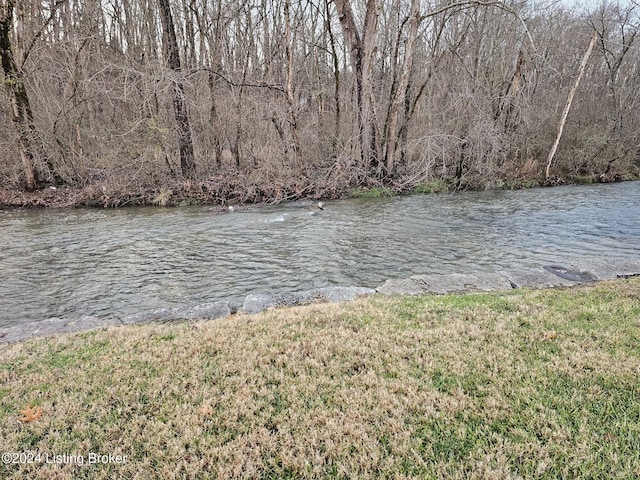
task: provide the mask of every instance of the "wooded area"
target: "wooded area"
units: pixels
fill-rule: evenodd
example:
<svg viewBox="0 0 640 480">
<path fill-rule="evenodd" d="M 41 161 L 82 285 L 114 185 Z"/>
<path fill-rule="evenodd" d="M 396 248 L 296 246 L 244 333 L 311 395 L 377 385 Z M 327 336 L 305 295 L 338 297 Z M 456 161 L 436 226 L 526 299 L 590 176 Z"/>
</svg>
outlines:
<svg viewBox="0 0 640 480">
<path fill-rule="evenodd" d="M 611 181 L 638 177 L 640 170 L 640 52 L 637 40 L 640 6 L 637 1 L 602 1 L 599 6 L 577 10 L 557 1 L 354 0 L 0 0 L 0 51 L 3 87 L 0 91 L 0 188 L 5 192 L 51 190 L 73 192 L 71 204 L 114 205 L 129 203 L 174 204 L 185 198 L 202 202 L 271 201 L 303 197 L 336 197 L 355 187 L 385 187 L 406 192 L 422 183 L 437 182 L 459 189 L 515 186 L 572 181 Z"/>
</svg>

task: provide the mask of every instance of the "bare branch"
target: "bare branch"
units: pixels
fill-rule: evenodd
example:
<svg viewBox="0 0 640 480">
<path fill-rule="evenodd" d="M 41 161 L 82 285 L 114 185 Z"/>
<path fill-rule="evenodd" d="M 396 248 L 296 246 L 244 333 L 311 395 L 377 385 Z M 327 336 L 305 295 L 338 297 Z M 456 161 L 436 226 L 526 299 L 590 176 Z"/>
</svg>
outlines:
<svg viewBox="0 0 640 480">
<path fill-rule="evenodd" d="M 41 26 L 34 36 L 27 49 L 25 49 L 22 60 L 22 65 L 23 67 L 28 58 L 36 43 L 50 23 L 54 17 L 57 12 L 58 8 L 63 4 L 67 2 L 67 0 L 56 0 L 51 9 L 49 16 Z"/>
<path fill-rule="evenodd" d="M 203 67 L 190 71 L 186 76 L 187 78 L 197 74 L 201 72 L 207 72 L 212 74 L 218 77 L 228 84 L 234 87 L 262 88 L 275 90 L 281 93 L 285 93 L 285 89 L 282 85 L 278 84 L 272 84 L 261 81 L 253 82 L 235 82 L 219 72 L 210 68 Z"/>
<path fill-rule="evenodd" d="M 449 10 L 461 7 L 481 6 L 490 7 L 496 7 L 507 12 L 512 14 L 518 18 L 523 25 L 528 38 L 533 50 L 536 51 L 535 44 L 524 19 L 514 10 L 502 2 L 498 1 L 467 0 L 466 0 L 446 5 L 425 14 L 421 16 L 420 21 L 430 17 L 436 16 Z"/>
</svg>

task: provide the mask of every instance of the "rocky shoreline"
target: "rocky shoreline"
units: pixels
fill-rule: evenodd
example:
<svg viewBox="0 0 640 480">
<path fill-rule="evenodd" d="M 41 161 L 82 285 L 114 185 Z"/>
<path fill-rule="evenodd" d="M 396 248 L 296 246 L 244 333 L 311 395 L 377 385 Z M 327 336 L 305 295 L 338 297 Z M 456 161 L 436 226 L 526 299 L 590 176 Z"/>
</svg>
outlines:
<svg viewBox="0 0 640 480">
<path fill-rule="evenodd" d="M 74 333 L 112 326 L 152 322 L 168 322 L 184 320 L 208 320 L 225 317 L 238 312 L 253 314 L 267 309 L 319 302 L 336 302 L 351 301 L 360 296 L 377 294 L 386 295 L 413 295 L 505 291 L 517 288 L 544 288 L 569 287 L 592 282 L 640 276 L 640 259 L 623 259 L 597 258 L 578 261 L 567 265 L 549 265 L 536 268 L 521 268 L 498 272 L 488 272 L 418 275 L 402 279 L 389 279 L 375 289 L 355 286 L 347 287 L 326 287 L 292 293 L 257 293 L 247 295 L 242 308 L 237 309 L 227 302 L 208 303 L 186 308 L 166 308 L 126 318 L 120 321 L 85 316 L 74 320 L 55 318 L 0 329 L 0 343 L 17 342 L 38 337 L 47 337 L 65 333 Z"/>
</svg>

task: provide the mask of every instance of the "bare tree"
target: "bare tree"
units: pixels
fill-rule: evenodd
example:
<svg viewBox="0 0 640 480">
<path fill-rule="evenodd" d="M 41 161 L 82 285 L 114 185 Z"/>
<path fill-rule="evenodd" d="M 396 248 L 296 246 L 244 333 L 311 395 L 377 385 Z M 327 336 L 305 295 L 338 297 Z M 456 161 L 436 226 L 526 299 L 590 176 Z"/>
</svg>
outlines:
<svg viewBox="0 0 640 480">
<path fill-rule="evenodd" d="M 601 181 L 639 174 L 640 77 L 637 44 L 638 8 L 628 2 L 607 1 L 590 12 L 563 7 L 563 2 L 519 0 L 357 0 L 224 0 L 41 0 L 0 0 L 0 79 L 0 181 L 4 187 L 33 189 L 48 183 L 65 183 L 99 193 L 99 204 L 115 205 L 147 198 L 148 191 L 173 191 L 189 187 L 216 197 L 252 200 L 338 195 L 352 187 L 378 185 L 406 191 L 421 182 L 437 179 L 459 189 L 542 181 L 561 118 L 561 134 L 549 170 L 564 180 L 589 176 Z M 585 23 L 599 34 L 567 114 L 563 114 L 584 54 Z M 181 172 L 192 181 L 183 182 L 174 174 Z"/>
<path fill-rule="evenodd" d="M 545 172 L 545 177 L 548 181 L 550 177 L 550 170 L 552 162 L 560 141 L 564 128 L 575 94 L 577 90 L 594 47 L 598 39 L 598 32 L 594 31 L 591 41 L 583 57 L 574 83 L 569 92 L 559 125 L 557 135 L 548 156 Z"/>
<path fill-rule="evenodd" d="M 396 165 L 400 138 L 398 137 L 400 107 L 405 104 L 409 94 L 408 90 L 413 61 L 413 51 L 416 40 L 418 28 L 421 20 L 419 0 L 412 0 L 409 15 L 404 23 L 408 22 L 409 27 L 404 47 L 404 57 L 399 80 L 394 86 L 391 93 L 391 99 L 387 116 L 384 139 L 385 149 L 384 153 L 385 165 L 387 175 L 392 174 Z"/>
<path fill-rule="evenodd" d="M 285 45 L 287 72 L 286 77 L 286 87 L 287 109 L 289 130 L 291 135 L 291 147 L 286 149 L 290 157 L 290 162 L 293 166 L 298 161 L 300 153 L 300 141 L 298 131 L 297 105 L 295 91 L 294 60 L 294 39 L 292 31 L 291 10 L 291 0 L 285 0 L 284 8 L 285 22 Z"/>
<path fill-rule="evenodd" d="M 380 154 L 377 143 L 377 129 L 374 106 L 372 77 L 373 71 L 374 55 L 377 42 L 379 7 L 377 0 L 367 0 L 363 27 L 358 30 L 351 3 L 347 0 L 336 0 L 339 18 L 348 48 L 356 84 L 356 99 L 358 138 L 358 156 L 362 166 L 367 172 L 376 171 L 380 160 Z"/>
<path fill-rule="evenodd" d="M 173 103 L 178 132 L 178 141 L 180 156 L 180 162 L 182 174 L 186 176 L 193 176 L 195 172 L 195 161 L 186 101 L 185 96 L 185 89 L 181 78 L 182 72 L 176 33 L 170 6 L 169 0 L 158 0 L 161 19 L 163 26 L 165 42 L 165 52 L 168 66 L 172 73 L 173 77 L 171 80 L 172 85 Z"/>
<path fill-rule="evenodd" d="M 5 0 L 0 3 L 0 59 L 5 80 L 4 85 L 10 99 L 12 118 L 18 134 L 19 151 L 25 177 L 26 190 L 33 190 L 40 180 L 36 166 L 37 161 L 42 161 L 52 175 L 58 180 L 54 167 L 46 157 L 39 143 L 38 134 L 34 121 L 34 116 L 25 82 L 25 75 L 23 67 L 35 44 L 54 16 L 57 10 L 66 0 L 57 0 L 52 3 L 49 14 L 45 19 L 44 23 L 34 34 L 29 44 L 25 41 L 25 5 L 19 0 Z M 17 17 L 14 23 L 14 10 L 17 5 Z M 14 37 L 17 45 L 11 44 Z"/>
</svg>

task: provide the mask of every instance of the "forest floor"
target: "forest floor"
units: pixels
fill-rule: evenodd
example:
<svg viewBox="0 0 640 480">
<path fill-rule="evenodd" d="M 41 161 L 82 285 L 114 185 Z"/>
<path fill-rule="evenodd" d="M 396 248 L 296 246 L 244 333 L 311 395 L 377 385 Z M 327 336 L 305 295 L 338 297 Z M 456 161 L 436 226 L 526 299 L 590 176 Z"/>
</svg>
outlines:
<svg viewBox="0 0 640 480">
<path fill-rule="evenodd" d="M 325 179 L 306 183 L 295 179 L 285 181 L 263 182 L 225 175 L 197 181 L 177 180 L 160 185 L 142 184 L 134 185 L 116 182 L 81 186 L 47 186 L 31 192 L 15 187 L 0 187 L 0 208 L 60 208 L 93 207 L 115 208 L 129 206 L 153 205 L 167 207 L 193 205 L 216 205 L 222 207 L 244 203 L 259 204 L 267 203 L 274 204 L 286 201 L 306 198 L 317 199 L 332 199 L 348 197 L 370 197 L 389 196 L 413 193 L 435 193 L 449 191 L 495 189 L 517 189 L 580 183 L 606 183 L 639 179 L 636 173 L 623 174 L 555 177 L 549 180 L 538 178 L 517 178 L 508 180 L 490 181 L 483 179 L 475 179 L 466 183 L 447 182 L 437 179 L 430 181 L 415 181 L 400 179 L 394 182 L 380 183 L 370 182 L 366 185 L 354 186 L 344 182 L 330 182 Z"/>
<path fill-rule="evenodd" d="M 271 310 L 255 315 L 239 314 L 213 321 L 126 326 L 5 345 L 0 352 L 0 416 L 1 478 L 98 479 L 125 478 L 466 478 L 640 478 L 640 277 L 565 289 L 535 290 L 431 296 L 372 296 L 341 304 L 318 304 Z"/>
</svg>

